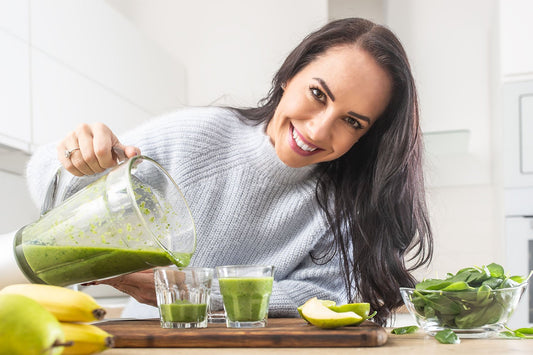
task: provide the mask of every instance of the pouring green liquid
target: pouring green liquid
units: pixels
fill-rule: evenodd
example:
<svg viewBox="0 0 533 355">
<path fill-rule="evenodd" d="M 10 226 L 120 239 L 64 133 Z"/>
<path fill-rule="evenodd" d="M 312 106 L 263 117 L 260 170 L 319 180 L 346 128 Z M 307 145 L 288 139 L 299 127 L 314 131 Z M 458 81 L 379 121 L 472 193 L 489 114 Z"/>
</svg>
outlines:
<svg viewBox="0 0 533 355">
<path fill-rule="evenodd" d="M 129 173 L 125 175 L 123 165 L 73 195 L 57 207 L 44 214 L 39 220 L 19 230 L 15 237 L 15 255 L 20 268 L 31 282 L 63 286 L 103 279 L 160 266 L 172 265 L 187 266 L 195 247 L 195 235 L 193 222 L 184 201 L 179 197 L 177 188 L 157 192 Z M 150 177 L 157 181 L 157 174 Z M 138 165 L 136 169 L 147 165 Z"/>
<path fill-rule="evenodd" d="M 160 249 L 139 250 L 105 247 L 71 246 L 33 245 L 18 245 L 15 250 L 26 262 L 31 269 L 35 271 L 35 275 L 45 283 L 60 286 L 65 286 L 87 281 L 107 278 L 116 275 L 138 271 L 158 266 L 166 266 L 174 263 L 178 266 L 185 266 L 189 263 L 191 254 L 177 254 L 172 257 L 166 252 Z M 38 282 L 40 280 L 31 280 Z"/>
</svg>

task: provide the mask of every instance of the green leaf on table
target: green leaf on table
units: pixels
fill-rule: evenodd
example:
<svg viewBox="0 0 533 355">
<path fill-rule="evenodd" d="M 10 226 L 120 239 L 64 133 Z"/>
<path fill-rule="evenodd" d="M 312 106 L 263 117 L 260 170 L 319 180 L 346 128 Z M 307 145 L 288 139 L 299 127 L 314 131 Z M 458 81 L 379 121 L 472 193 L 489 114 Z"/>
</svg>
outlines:
<svg viewBox="0 0 533 355">
<path fill-rule="evenodd" d="M 514 331 L 515 335 L 516 335 L 521 338 L 532 339 L 533 339 L 533 327 L 529 327 L 531 328 L 521 328 L 517 329 Z"/>
<path fill-rule="evenodd" d="M 533 335 L 533 327 L 528 327 L 530 328 L 520 328 L 515 330 L 515 332 L 519 332 L 523 334 Z"/>
<path fill-rule="evenodd" d="M 445 329 L 436 333 L 435 337 L 440 343 L 445 344 L 459 344 L 460 340 L 456 333 L 454 332 L 450 329 Z"/>
<path fill-rule="evenodd" d="M 402 327 L 394 328 L 391 332 L 392 334 L 401 335 L 406 334 L 410 334 L 415 332 L 420 328 L 417 326 L 406 326 Z"/>
<path fill-rule="evenodd" d="M 506 326 L 507 331 L 503 331 L 499 333 L 499 336 L 502 337 L 509 339 L 533 339 L 533 327 L 525 328 L 519 328 L 515 330 L 510 329 Z"/>
</svg>

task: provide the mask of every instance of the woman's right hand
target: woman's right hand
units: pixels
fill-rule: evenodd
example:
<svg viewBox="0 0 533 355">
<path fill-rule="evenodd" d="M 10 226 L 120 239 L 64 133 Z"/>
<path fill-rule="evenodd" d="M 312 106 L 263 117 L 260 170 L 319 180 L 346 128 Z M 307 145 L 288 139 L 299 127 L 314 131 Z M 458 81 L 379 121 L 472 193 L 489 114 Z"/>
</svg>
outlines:
<svg viewBox="0 0 533 355">
<path fill-rule="evenodd" d="M 140 154 L 140 149 L 134 146 L 127 146 L 123 145 L 108 127 L 102 123 L 95 123 L 93 124 L 81 124 L 73 131 L 68 134 L 57 146 L 57 155 L 59 160 L 66 170 L 76 176 L 92 175 L 101 172 L 118 164 L 117 159 L 117 155 L 112 148 L 117 148 L 124 151 L 127 159 Z M 68 158 L 66 153 L 70 151 L 71 152 Z"/>
</svg>

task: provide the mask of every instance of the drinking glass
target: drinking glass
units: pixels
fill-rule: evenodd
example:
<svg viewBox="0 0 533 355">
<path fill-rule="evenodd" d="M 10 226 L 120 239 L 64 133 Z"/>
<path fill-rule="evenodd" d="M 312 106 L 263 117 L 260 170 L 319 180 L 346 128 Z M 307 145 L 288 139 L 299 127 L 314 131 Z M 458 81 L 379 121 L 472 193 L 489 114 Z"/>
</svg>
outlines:
<svg viewBox="0 0 533 355">
<path fill-rule="evenodd" d="M 274 266 L 252 265 L 230 265 L 228 266 L 220 266 L 216 268 L 217 275 L 223 300 L 224 308 L 226 319 L 226 326 L 232 328 L 246 328 L 265 327 L 267 323 L 269 301 L 272 290 L 274 270 Z"/>
<path fill-rule="evenodd" d="M 214 271 L 212 268 L 188 268 L 166 267 L 159 267 L 154 270 L 154 279 L 158 306 L 160 314 L 161 328 L 206 328 L 208 321 L 207 314 Z"/>
</svg>

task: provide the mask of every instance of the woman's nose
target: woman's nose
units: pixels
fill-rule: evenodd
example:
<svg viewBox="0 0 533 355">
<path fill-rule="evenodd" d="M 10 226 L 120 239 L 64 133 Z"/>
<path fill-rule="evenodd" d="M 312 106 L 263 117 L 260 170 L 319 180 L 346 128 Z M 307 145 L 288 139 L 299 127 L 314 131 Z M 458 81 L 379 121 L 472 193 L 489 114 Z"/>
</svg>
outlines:
<svg viewBox="0 0 533 355">
<path fill-rule="evenodd" d="M 333 124 L 333 120 L 325 114 L 319 114 L 308 120 L 306 124 L 307 128 L 307 133 L 310 139 L 316 142 L 322 142 L 326 141 L 331 137 Z"/>
</svg>

